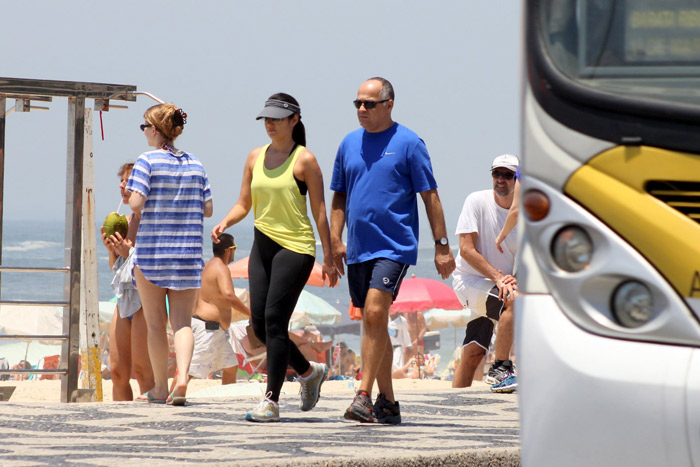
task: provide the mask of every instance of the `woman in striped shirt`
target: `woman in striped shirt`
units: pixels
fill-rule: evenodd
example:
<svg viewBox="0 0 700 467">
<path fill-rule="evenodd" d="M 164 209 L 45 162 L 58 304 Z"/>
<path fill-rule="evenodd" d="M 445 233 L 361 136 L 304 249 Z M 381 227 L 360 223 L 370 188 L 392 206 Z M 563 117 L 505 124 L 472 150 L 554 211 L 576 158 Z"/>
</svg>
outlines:
<svg viewBox="0 0 700 467">
<path fill-rule="evenodd" d="M 172 104 L 160 104 L 150 108 L 144 113 L 145 123 L 141 125 L 149 145 L 156 149 L 140 155 L 132 171 L 126 189 L 132 192 L 129 203 L 135 215 L 140 217 L 135 256 L 134 275 L 148 327 L 148 346 L 155 379 L 155 387 L 138 398 L 151 402 L 184 405 L 194 341 L 190 323 L 197 293 L 201 283 L 203 218 L 212 216 L 213 208 L 208 178 L 200 161 L 193 155 L 174 147 L 173 142 L 182 132 L 187 115 Z M 173 332 L 178 374 L 172 394 L 168 394 L 167 375 L 169 349 L 166 331 L 168 315 L 166 297 L 168 301 L 170 324 Z"/>
</svg>

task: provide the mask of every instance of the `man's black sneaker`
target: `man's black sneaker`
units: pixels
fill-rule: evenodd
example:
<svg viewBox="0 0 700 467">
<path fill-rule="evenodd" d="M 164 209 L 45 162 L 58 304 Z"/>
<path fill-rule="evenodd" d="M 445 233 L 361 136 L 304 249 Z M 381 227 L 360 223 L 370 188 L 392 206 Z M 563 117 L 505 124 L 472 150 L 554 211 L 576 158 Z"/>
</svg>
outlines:
<svg viewBox="0 0 700 467">
<path fill-rule="evenodd" d="M 361 389 L 357 393 L 351 405 L 346 410 L 344 416 L 345 419 L 359 421 L 363 423 L 371 423 L 375 421 L 375 416 L 373 412 L 373 406 L 369 394 Z"/>
<path fill-rule="evenodd" d="M 513 365 L 511 360 L 504 360 L 500 365 L 496 367 L 494 362 L 489 370 L 488 375 L 484 378 L 484 382 L 489 385 L 494 385 L 499 383 L 515 373 Z"/>
<path fill-rule="evenodd" d="M 397 424 L 401 423 L 400 407 L 398 401 L 392 402 L 388 401 L 385 397 L 386 395 L 379 393 L 373 407 L 373 412 L 377 422 L 385 424 Z"/>
</svg>

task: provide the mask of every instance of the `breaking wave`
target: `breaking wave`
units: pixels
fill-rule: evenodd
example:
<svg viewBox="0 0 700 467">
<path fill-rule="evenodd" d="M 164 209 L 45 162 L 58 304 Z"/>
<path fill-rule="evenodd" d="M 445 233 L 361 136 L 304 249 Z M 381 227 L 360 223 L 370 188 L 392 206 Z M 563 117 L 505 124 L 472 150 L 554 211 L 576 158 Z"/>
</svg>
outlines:
<svg viewBox="0 0 700 467">
<path fill-rule="evenodd" d="M 63 246 L 62 244 L 57 242 L 43 241 L 25 241 L 13 246 L 3 246 L 2 250 L 6 252 L 23 252 L 47 248 L 53 248 Z"/>
</svg>

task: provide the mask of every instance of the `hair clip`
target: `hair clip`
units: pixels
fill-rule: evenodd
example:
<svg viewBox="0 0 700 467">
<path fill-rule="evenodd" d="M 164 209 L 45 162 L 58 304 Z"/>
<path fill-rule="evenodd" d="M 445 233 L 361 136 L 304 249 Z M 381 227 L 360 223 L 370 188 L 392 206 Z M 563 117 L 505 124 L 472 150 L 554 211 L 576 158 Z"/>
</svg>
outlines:
<svg viewBox="0 0 700 467">
<path fill-rule="evenodd" d="M 173 114 L 173 122 L 175 126 L 185 126 L 183 125 L 187 123 L 187 114 L 180 108 L 178 108 Z"/>
</svg>

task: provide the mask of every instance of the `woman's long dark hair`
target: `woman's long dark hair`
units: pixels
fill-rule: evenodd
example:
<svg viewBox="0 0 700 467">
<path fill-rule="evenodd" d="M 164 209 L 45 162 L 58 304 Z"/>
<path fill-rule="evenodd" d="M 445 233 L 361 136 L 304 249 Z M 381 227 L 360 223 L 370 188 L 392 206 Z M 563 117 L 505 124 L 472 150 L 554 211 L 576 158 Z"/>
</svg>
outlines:
<svg viewBox="0 0 700 467">
<path fill-rule="evenodd" d="M 301 114 L 296 114 L 299 116 L 299 120 L 292 130 L 292 138 L 295 143 L 302 146 L 306 146 L 305 128 L 301 120 Z M 295 98 L 288 94 L 284 93 L 277 93 L 269 97 L 269 99 L 272 99 L 290 103 L 296 105 L 294 106 L 300 107 L 298 102 Z"/>
</svg>

